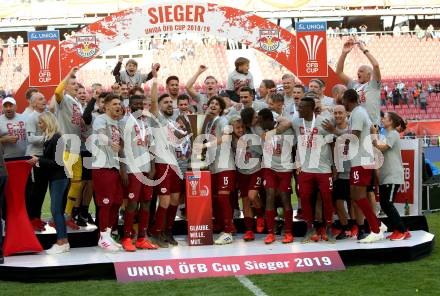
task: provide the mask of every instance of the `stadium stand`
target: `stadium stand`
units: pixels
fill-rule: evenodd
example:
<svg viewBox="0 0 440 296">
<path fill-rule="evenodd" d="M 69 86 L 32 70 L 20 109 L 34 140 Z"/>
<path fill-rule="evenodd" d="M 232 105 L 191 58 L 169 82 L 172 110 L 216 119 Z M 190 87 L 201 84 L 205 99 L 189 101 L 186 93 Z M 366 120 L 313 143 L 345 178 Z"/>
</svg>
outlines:
<svg viewBox="0 0 440 296">
<path fill-rule="evenodd" d="M 365 35 L 361 36 L 378 59 L 381 65 L 383 85 L 388 87 L 389 94 L 397 82 L 403 82 L 406 88 L 412 89 L 419 80 L 424 86 L 436 84 L 440 79 L 439 69 L 440 57 L 437 53 L 440 51 L 440 39 L 420 39 L 416 35 L 407 35 L 398 36 L 386 35 Z M 185 40 L 166 42 L 156 40 L 150 51 L 144 50 L 142 54 L 138 55 L 143 62 L 139 64 L 141 70 L 148 71 L 149 61 L 154 59 L 162 65 L 161 75 L 165 77 L 169 75 L 176 75 L 180 78 L 181 90 L 184 91 L 184 85 L 195 69 L 195 65 L 204 64 L 209 61 L 210 70 L 204 75 L 213 75 L 218 78 L 223 88 L 226 83 L 227 74 L 233 64 L 228 58 L 226 41 L 210 40 L 205 44 L 199 41 Z M 12 92 L 17 89 L 28 74 L 28 50 L 25 45 L 22 52 L 18 49 L 15 57 L 9 57 L 6 47 L 3 51 L 0 68 L 3 77 L 2 86 L 7 86 L 7 91 Z M 440 118 L 440 94 L 431 92 L 427 100 L 427 109 L 423 110 L 413 104 L 412 96 L 408 98 L 408 105 L 404 104 L 392 105 L 391 100 L 387 100 L 387 105 L 382 107 L 383 111 L 394 110 L 406 119 L 417 120 L 427 120 Z M 80 71 L 79 78 L 80 82 L 100 81 L 108 89 L 114 81 L 111 71 L 116 62 L 117 55 L 109 55 L 99 59 L 95 59 L 91 64 Z M 274 78 L 279 84 L 282 74 L 288 72 L 285 68 L 263 54 L 255 50 L 254 53 L 257 63 L 251 65 L 252 69 L 258 67 L 264 78 L 269 77 Z M 328 37 L 328 60 L 331 67 L 335 68 L 343 44 L 349 36 L 337 37 Z M 359 52 L 355 52 L 347 57 L 345 72 L 355 78 L 358 65 L 367 63 L 365 56 Z M 195 85 L 195 89 L 201 89 L 204 76 Z M 160 90 L 164 91 L 164 85 L 160 85 Z M 148 90 L 147 84 L 144 89 Z"/>
</svg>

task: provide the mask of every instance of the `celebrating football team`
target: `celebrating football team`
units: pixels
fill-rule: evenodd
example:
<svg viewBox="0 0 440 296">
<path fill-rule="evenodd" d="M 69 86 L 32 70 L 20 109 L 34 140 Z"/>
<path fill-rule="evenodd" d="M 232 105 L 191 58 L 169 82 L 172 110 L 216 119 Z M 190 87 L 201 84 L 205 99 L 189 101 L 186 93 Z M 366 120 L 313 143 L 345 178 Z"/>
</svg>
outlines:
<svg viewBox="0 0 440 296">
<path fill-rule="evenodd" d="M 210 171 L 215 245 L 231 244 L 234 240 L 255 241 L 256 233 L 267 233 L 260 243 L 272 244 L 278 239 L 286 245 L 295 241 L 294 218 L 305 221 L 307 227 L 305 236 L 297 240 L 304 244 L 322 241 L 331 243 L 345 239 L 356 239 L 361 243 L 371 243 L 385 239 L 394 240 L 409 239 L 410 235 L 393 203 L 400 185 L 404 183 L 399 133 L 405 129 L 405 123 L 396 113 L 387 112 L 381 121 L 380 106 L 381 75 L 379 64 L 363 43 L 349 39 L 343 47 L 336 71 L 343 84 L 333 86 L 332 97 L 324 96 L 326 82 L 316 77 L 303 86 L 292 74 L 282 75 L 282 90 L 271 79 L 264 79 L 259 87 L 255 88 L 249 60 L 241 56 L 235 62 L 235 70 L 229 74 L 226 89 L 222 90 L 215 77 L 206 75 L 202 93 L 193 87 L 203 73 L 209 73 L 209 66 L 200 65 L 185 86 L 186 94 L 179 92 L 179 77 L 167 77 L 165 91 L 160 94 L 158 76 L 160 64 L 153 64 L 149 73 L 141 73 L 135 60 L 124 61 L 120 58 L 113 72 L 115 83 L 109 92 L 105 92 L 101 84 L 94 82 L 90 98 L 76 77 L 79 68 L 73 68 L 56 89 L 53 98 L 46 98 L 36 89 L 29 89 L 26 95 L 29 105 L 23 114 L 16 113 L 16 100 L 10 96 L 2 101 L 3 113 L 0 118 L 0 150 L 4 159 L 27 156 L 33 168 L 26 186 L 26 207 L 35 231 L 43 231 L 47 224 L 40 218 L 45 194 L 49 188 L 52 218 L 50 223 L 56 230 L 58 240 L 46 253 L 57 254 L 70 251 L 67 229 L 78 229 L 93 223 L 98 227 L 100 234 L 98 246 L 106 251 L 123 251 L 150 250 L 179 245 L 172 233 L 176 215 L 185 215 L 185 172 L 199 169 L 197 160 L 207 165 L 201 169 Z M 371 64 L 359 66 L 356 79 L 352 79 L 344 73 L 344 61 L 354 47 L 358 47 Z M 241 208 L 244 219 L 245 235 L 238 238 L 233 216 Z M 198 136 L 190 123 L 190 115 L 203 115 L 202 133 Z M 387 227 L 377 216 L 376 199 L 385 214 L 389 217 Z M 295 192 L 298 198 L 298 207 L 295 218 L 292 196 Z M 95 218 L 90 214 L 89 205 L 93 199 L 96 206 Z M 276 238 L 279 230 L 277 221 L 283 221 L 282 238 Z M 143 83 L 151 85 L 147 94 L 142 87 Z M 123 226 L 120 235 L 115 235 L 121 222 Z M 4 191 L 4 182 L 0 182 L 0 192 Z M 384 238 L 386 230 L 392 233 Z"/>
</svg>

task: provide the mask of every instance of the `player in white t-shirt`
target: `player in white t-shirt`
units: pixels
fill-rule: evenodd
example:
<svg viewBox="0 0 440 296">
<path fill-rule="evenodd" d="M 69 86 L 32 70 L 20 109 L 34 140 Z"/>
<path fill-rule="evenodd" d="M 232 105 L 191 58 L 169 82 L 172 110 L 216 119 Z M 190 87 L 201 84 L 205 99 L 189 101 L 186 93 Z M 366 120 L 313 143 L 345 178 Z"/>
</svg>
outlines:
<svg viewBox="0 0 440 296">
<path fill-rule="evenodd" d="M 167 247 L 170 245 L 177 245 L 177 241 L 174 238 L 171 231 L 173 226 L 180 198 L 180 193 L 182 186 L 183 176 L 178 165 L 176 154 L 176 148 L 178 144 L 178 139 L 176 135 L 179 131 L 176 121 L 176 115 L 174 111 L 174 102 L 169 94 L 163 94 L 158 99 L 157 94 L 157 69 L 153 67 L 152 71 L 153 77 L 151 92 L 152 100 L 150 110 L 155 117 L 155 123 L 153 129 L 153 135 L 155 143 L 155 159 L 156 181 L 162 180 L 155 188 L 159 201 L 159 205 L 157 209 L 151 238 L 153 242 L 160 247 Z"/>
<path fill-rule="evenodd" d="M 354 89 L 358 92 L 360 105 L 365 107 L 371 120 L 374 125 L 380 125 L 380 107 L 381 77 L 380 67 L 378 62 L 368 49 L 363 41 L 358 41 L 354 39 L 350 38 L 344 45 L 337 65 L 336 72 L 343 83 L 347 85 L 348 88 Z M 371 64 L 371 66 L 367 65 L 363 65 L 358 68 L 357 77 L 357 81 L 347 76 L 344 72 L 344 64 L 347 56 L 353 49 L 356 45 L 360 49 L 367 58 Z"/>
<path fill-rule="evenodd" d="M 316 79 L 311 79 L 309 82 L 309 91 L 313 91 L 313 92 L 317 93 L 319 99 L 323 108 L 326 109 L 331 109 L 335 104 L 335 100 L 331 97 L 325 96 L 324 94 L 325 88 L 325 84 L 323 80 L 315 78 Z M 332 112 L 332 110 L 329 111 Z"/>
<path fill-rule="evenodd" d="M 359 97 L 356 91 L 349 89 L 344 94 L 343 99 L 343 103 L 347 111 L 351 112 L 349 123 L 349 134 L 358 138 L 358 145 L 355 144 L 355 141 L 350 141 L 349 150 L 349 155 L 351 160 L 350 181 L 350 193 L 352 198 L 365 216 L 372 232 L 367 236 L 358 241 L 362 243 L 369 243 L 382 240 L 384 231 L 386 231 L 386 228 L 377 217 L 370 204 L 367 197 L 367 186 L 371 184 L 371 180 L 374 172 L 374 158 L 370 131 L 371 123 L 367 111 L 359 103 Z"/>
<path fill-rule="evenodd" d="M 188 81 L 185 87 L 186 90 L 193 100 L 197 102 L 197 114 L 204 114 L 208 106 L 207 105 L 208 100 L 212 97 L 218 95 L 219 89 L 218 83 L 217 79 L 213 76 L 207 75 L 204 81 L 205 93 L 203 94 L 198 92 L 194 89 L 194 85 L 197 80 L 208 68 L 204 65 L 200 65 L 196 73 Z"/>
</svg>

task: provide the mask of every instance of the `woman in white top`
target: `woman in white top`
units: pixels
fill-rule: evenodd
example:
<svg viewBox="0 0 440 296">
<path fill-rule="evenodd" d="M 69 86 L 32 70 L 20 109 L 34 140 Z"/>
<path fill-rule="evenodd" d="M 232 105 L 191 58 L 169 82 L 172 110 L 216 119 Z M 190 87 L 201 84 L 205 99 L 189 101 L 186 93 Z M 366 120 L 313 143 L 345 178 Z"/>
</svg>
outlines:
<svg viewBox="0 0 440 296">
<path fill-rule="evenodd" d="M 389 228 L 393 229 L 393 233 L 387 237 L 391 240 L 402 240 L 410 237 L 397 210 L 394 205 L 394 201 L 398 190 L 403 183 L 404 185 L 404 173 L 401 154 L 400 135 L 397 129 L 401 130 L 405 130 L 405 124 L 401 118 L 394 112 L 387 112 L 384 117 L 384 126 L 387 132 L 383 142 L 373 141 L 373 145 L 383 153 L 384 161 L 379 173 L 379 185 L 380 204 L 382 209 L 389 218 Z"/>
</svg>

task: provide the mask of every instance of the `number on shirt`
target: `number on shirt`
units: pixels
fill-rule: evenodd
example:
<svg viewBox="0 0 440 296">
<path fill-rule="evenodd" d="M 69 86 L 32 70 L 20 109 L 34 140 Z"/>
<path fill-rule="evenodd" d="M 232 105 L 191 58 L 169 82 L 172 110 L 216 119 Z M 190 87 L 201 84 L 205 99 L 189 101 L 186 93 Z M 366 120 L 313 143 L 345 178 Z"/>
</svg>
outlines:
<svg viewBox="0 0 440 296">
<path fill-rule="evenodd" d="M 228 177 L 223 177 L 224 181 L 223 182 L 225 186 L 228 185 L 229 182 Z"/>
<path fill-rule="evenodd" d="M 358 181 L 359 179 L 359 171 L 355 171 L 354 170 L 353 175 L 354 180 Z"/>
</svg>

